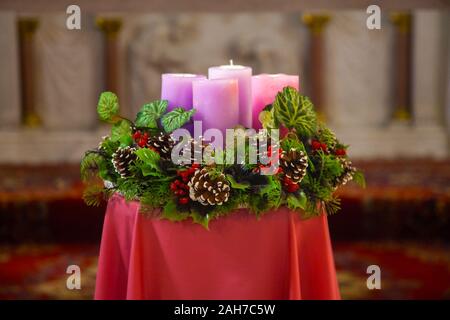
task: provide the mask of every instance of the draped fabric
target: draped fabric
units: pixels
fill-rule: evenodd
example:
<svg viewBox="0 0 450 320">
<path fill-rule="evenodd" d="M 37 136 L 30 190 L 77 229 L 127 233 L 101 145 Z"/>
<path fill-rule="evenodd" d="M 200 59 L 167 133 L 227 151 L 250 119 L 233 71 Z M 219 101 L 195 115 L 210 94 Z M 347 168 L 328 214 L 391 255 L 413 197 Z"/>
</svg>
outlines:
<svg viewBox="0 0 450 320">
<path fill-rule="evenodd" d="M 210 222 L 209 230 L 190 221 L 174 222 L 140 215 L 138 202 L 126 202 L 121 196 L 115 195 L 109 202 L 105 218 L 100 253 L 95 295 L 96 299 L 340 299 L 327 223 L 326 215 L 302 221 L 298 215 L 284 208 L 266 214 L 259 219 L 242 209 L 226 217 Z"/>
</svg>

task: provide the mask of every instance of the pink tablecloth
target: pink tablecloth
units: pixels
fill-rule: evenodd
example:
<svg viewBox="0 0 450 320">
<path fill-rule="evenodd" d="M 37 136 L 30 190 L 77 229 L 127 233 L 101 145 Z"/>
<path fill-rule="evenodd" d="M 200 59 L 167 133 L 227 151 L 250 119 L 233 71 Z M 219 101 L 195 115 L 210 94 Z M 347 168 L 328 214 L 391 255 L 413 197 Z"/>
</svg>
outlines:
<svg viewBox="0 0 450 320">
<path fill-rule="evenodd" d="M 243 210 L 210 223 L 210 231 L 189 221 L 175 223 L 166 220 L 144 217 L 138 213 L 139 204 L 135 202 L 126 202 L 121 196 L 114 196 L 109 202 L 105 219 L 100 253 L 95 295 L 95 299 L 340 299 L 326 216 L 301 221 L 296 214 L 284 209 L 268 213 L 258 220 Z"/>
</svg>

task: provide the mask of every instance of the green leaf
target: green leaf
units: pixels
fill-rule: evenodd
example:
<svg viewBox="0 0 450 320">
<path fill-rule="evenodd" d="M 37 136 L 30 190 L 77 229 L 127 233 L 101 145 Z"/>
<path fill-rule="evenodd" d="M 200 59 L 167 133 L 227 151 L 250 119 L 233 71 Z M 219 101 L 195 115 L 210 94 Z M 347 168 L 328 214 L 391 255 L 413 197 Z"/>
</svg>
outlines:
<svg viewBox="0 0 450 320">
<path fill-rule="evenodd" d="M 138 158 L 141 162 L 136 164 L 136 166 L 140 168 L 144 176 L 161 176 L 161 171 L 159 166 L 160 156 L 158 153 L 150 149 L 144 148 L 142 148 L 138 150 L 137 149 L 136 154 Z"/>
<path fill-rule="evenodd" d="M 187 111 L 180 107 L 179 107 L 166 114 L 162 117 L 161 122 L 165 131 L 167 132 L 171 132 L 181 127 L 188 122 L 195 113 L 197 111 L 194 109 L 190 109 L 192 110 Z"/>
<path fill-rule="evenodd" d="M 111 141 L 116 142 L 120 142 L 121 146 L 126 146 L 131 145 L 132 141 L 131 137 L 132 131 L 130 124 L 127 120 L 121 120 L 112 126 L 111 131 L 111 135 L 110 137 Z"/>
<path fill-rule="evenodd" d="M 81 162 L 80 169 L 81 178 L 83 182 L 87 182 L 91 180 L 97 176 L 103 178 L 108 174 L 107 165 L 107 160 L 103 156 L 96 152 L 87 152 L 83 158 Z"/>
<path fill-rule="evenodd" d="M 285 87 L 282 91 L 278 93 L 273 104 L 275 120 L 280 122 L 287 128 L 291 129 L 295 128 L 299 133 L 301 135 L 309 136 L 315 132 L 317 123 L 317 118 L 315 113 L 313 104 L 308 97 L 299 94 L 299 93 L 295 88 L 289 87 Z"/>
<path fill-rule="evenodd" d="M 295 149 L 299 151 L 302 151 L 306 153 L 306 150 L 304 144 L 298 138 L 294 137 L 287 137 L 282 140 L 281 141 L 281 148 L 284 150 L 288 150 Z"/>
<path fill-rule="evenodd" d="M 110 158 L 114 152 L 119 148 L 120 144 L 120 142 L 118 141 L 112 141 L 110 137 L 108 136 L 107 138 L 106 136 L 100 144 L 100 149 L 104 152 L 105 152 Z"/>
<path fill-rule="evenodd" d="M 178 211 L 177 206 L 174 200 L 170 199 L 163 208 L 162 215 L 162 217 L 171 221 L 181 221 L 186 219 L 187 218 L 187 214 L 186 213 L 182 213 Z"/>
<path fill-rule="evenodd" d="M 210 214 L 203 215 L 195 211 L 192 211 L 190 215 L 194 223 L 196 223 L 202 225 L 204 228 L 209 229 Z"/>
<path fill-rule="evenodd" d="M 159 100 L 143 105 L 140 111 L 138 112 L 135 123 L 137 127 L 157 128 L 157 120 L 163 115 L 167 108 L 168 102 L 167 100 Z"/>
<path fill-rule="evenodd" d="M 131 146 L 133 143 L 134 142 L 132 137 L 131 136 L 127 136 L 125 135 L 121 137 L 120 142 L 120 147 L 125 148 L 123 147 Z"/>
<path fill-rule="evenodd" d="M 119 110 L 119 104 L 117 95 L 112 92 L 103 92 L 100 96 L 99 101 L 97 107 L 97 112 L 101 121 L 111 122 L 116 115 L 118 114 Z"/>
<path fill-rule="evenodd" d="M 259 114 L 258 118 L 261 123 L 263 128 L 268 129 L 272 128 L 276 128 L 275 123 L 274 115 L 272 110 L 268 110 L 270 111 L 261 111 Z"/>
<path fill-rule="evenodd" d="M 336 198 L 334 197 L 325 202 L 324 200 L 323 204 L 325 211 L 325 213 L 329 215 L 336 214 L 340 209 L 340 204 L 341 202 L 339 198 Z"/>
<path fill-rule="evenodd" d="M 89 206 L 99 206 L 104 199 L 104 189 L 102 186 L 98 185 L 91 185 L 86 188 L 83 192 L 83 196 L 82 197 L 85 203 Z"/>
<path fill-rule="evenodd" d="M 366 181 L 363 173 L 362 172 L 358 170 L 353 175 L 353 179 L 360 187 L 365 188 L 366 186 Z"/>
<path fill-rule="evenodd" d="M 304 192 L 300 192 L 299 197 L 297 197 L 294 195 L 290 194 L 287 198 L 287 203 L 288 207 L 292 210 L 305 209 L 307 200 L 307 198 Z"/>
<path fill-rule="evenodd" d="M 172 191 L 170 190 L 170 186 L 171 180 L 165 181 L 156 181 L 152 180 L 145 188 L 145 191 L 140 198 L 141 205 L 145 206 L 149 208 L 162 208 L 168 201 L 173 195 Z"/>
<path fill-rule="evenodd" d="M 237 189 L 244 190 L 248 189 L 251 186 L 248 184 L 244 184 L 236 182 L 233 176 L 229 174 L 226 175 L 228 181 L 233 189 Z"/>
</svg>

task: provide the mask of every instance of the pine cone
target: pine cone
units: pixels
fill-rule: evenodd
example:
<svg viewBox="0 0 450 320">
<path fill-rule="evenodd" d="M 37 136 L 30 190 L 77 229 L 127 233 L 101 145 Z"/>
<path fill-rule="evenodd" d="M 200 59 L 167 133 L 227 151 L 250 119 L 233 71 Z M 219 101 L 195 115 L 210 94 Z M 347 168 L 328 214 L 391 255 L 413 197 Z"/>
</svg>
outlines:
<svg viewBox="0 0 450 320">
<path fill-rule="evenodd" d="M 121 177 L 126 178 L 124 177 L 128 177 L 132 174 L 131 173 L 129 169 L 130 165 L 135 161 L 137 157 L 135 153 L 136 149 L 128 146 L 124 148 L 118 148 L 114 154 L 112 156 L 112 163 L 117 173 L 119 173 Z"/>
<path fill-rule="evenodd" d="M 211 179 L 207 170 L 205 169 L 198 169 L 194 174 L 188 184 L 189 188 L 190 197 L 193 201 L 197 201 L 204 205 L 221 205 L 228 201 L 230 191 L 230 187 L 228 183 L 225 178 L 225 174 L 221 174 L 217 179 Z"/>
<path fill-rule="evenodd" d="M 288 151 L 282 151 L 280 158 L 280 166 L 282 170 L 282 175 L 292 180 L 293 183 L 297 184 L 303 179 L 306 174 L 306 170 L 308 166 L 308 160 L 306 154 L 302 151 L 298 151 L 293 148 Z"/>
<path fill-rule="evenodd" d="M 171 153 L 175 143 L 171 136 L 167 134 L 160 133 L 159 135 L 149 137 L 148 140 L 147 145 L 155 149 L 160 155 L 161 159 L 166 160 L 171 160 Z"/>
<path fill-rule="evenodd" d="M 338 158 L 340 162 L 343 169 L 343 171 L 341 175 L 335 180 L 334 185 L 336 189 L 341 186 L 345 185 L 346 184 L 353 179 L 353 176 L 356 170 L 355 166 L 354 168 L 351 161 L 345 158 Z"/>
</svg>

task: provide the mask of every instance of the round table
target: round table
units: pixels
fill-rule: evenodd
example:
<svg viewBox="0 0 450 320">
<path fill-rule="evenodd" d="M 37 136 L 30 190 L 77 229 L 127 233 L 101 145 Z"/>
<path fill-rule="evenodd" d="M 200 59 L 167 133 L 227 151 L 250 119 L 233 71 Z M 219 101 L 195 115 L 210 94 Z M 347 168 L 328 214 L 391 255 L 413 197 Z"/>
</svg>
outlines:
<svg viewBox="0 0 450 320">
<path fill-rule="evenodd" d="M 210 222 L 208 230 L 192 221 L 174 222 L 158 218 L 145 216 L 139 213 L 139 203 L 135 201 L 127 202 L 119 195 L 115 195 L 109 200 L 104 223 L 96 284 L 95 299 L 340 299 L 326 215 L 304 220 L 300 219 L 299 215 L 285 208 L 270 212 L 258 218 L 241 209 L 229 215 Z"/>
</svg>

